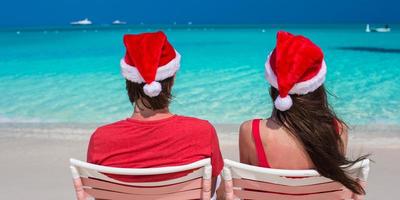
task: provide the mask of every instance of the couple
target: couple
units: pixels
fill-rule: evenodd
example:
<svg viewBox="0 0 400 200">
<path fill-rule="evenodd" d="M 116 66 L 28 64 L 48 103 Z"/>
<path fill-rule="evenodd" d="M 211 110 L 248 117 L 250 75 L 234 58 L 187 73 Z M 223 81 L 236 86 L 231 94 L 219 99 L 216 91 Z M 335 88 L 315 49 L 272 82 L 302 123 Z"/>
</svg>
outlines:
<svg viewBox="0 0 400 200">
<path fill-rule="evenodd" d="M 265 63 L 265 77 L 271 85 L 269 91 L 274 107 L 270 117 L 266 119 L 256 119 L 243 122 L 240 128 L 239 139 L 240 159 L 242 163 L 263 167 L 285 169 L 315 169 L 322 175 L 341 183 L 355 193 L 363 194 L 365 190 L 339 166 L 354 163 L 362 158 L 352 161 L 345 157 L 348 136 L 345 123 L 338 118 L 328 104 L 326 91 L 323 85 L 327 70 L 321 49 L 308 39 L 302 36 L 296 36 L 286 32 L 278 32 L 276 46 Z M 180 66 L 180 55 L 172 46 L 163 32 L 124 35 L 124 43 L 126 47 L 126 55 L 121 61 L 121 71 L 126 80 L 126 88 L 130 101 L 134 106 L 134 112 L 129 118 L 98 128 L 90 139 L 87 158 L 88 162 L 106 166 L 129 168 L 146 168 L 182 165 L 206 158 L 211 158 L 213 182 L 212 192 L 216 190 L 217 179 L 223 167 L 223 160 L 216 131 L 208 121 L 171 113 L 168 108 L 172 98 L 172 89 L 176 74 Z M 125 181 L 158 181 L 180 177 L 186 175 L 181 173 L 158 176 L 112 177 Z"/>
</svg>

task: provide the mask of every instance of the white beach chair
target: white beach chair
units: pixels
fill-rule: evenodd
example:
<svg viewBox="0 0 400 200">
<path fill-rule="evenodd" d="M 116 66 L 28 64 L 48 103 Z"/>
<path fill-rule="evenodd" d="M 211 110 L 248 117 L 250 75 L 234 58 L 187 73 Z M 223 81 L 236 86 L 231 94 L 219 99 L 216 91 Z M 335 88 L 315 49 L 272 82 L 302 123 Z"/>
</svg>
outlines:
<svg viewBox="0 0 400 200">
<path fill-rule="evenodd" d="M 94 199 L 125 200 L 137 199 L 144 200 L 156 199 L 159 200 L 194 199 L 202 199 L 206 200 L 210 199 L 211 193 L 211 179 L 212 169 L 209 158 L 189 164 L 180 166 L 153 168 L 118 168 L 96 165 L 74 159 L 70 159 L 71 169 L 72 174 L 77 197 L 78 200 Z M 117 175 L 159 175 L 187 171 L 194 170 L 186 176 L 174 179 L 158 182 L 139 182 L 131 183 L 116 180 L 105 175 L 102 173 Z"/>
<path fill-rule="evenodd" d="M 222 174 L 225 184 L 226 200 L 240 199 L 265 200 L 271 199 L 276 200 L 337 200 L 341 199 L 352 200 L 359 200 L 364 198 L 364 196 L 356 195 L 341 184 L 324 177 L 320 176 L 316 170 L 284 170 L 258 167 L 244 164 L 225 159 L 224 161 L 225 165 Z M 365 188 L 369 170 L 369 160 L 365 159 L 348 168 L 347 172 L 358 180 L 361 185 Z"/>
</svg>

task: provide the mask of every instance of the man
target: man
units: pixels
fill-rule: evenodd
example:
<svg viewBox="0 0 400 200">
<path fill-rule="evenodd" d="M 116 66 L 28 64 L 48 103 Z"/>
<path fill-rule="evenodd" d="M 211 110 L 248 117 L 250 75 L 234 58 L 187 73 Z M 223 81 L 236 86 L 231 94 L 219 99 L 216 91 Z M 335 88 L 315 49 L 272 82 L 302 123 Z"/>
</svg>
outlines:
<svg viewBox="0 0 400 200">
<path fill-rule="evenodd" d="M 134 105 L 134 111 L 131 117 L 98 128 L 92 136 L 89 144 L 87 158 L 88 162 L 105 166 L 129 168 L 144 168 L 174 166 L 188 164 L 206 158 L 211 158 L 213 182 L 212 192 L 215 190 L 216 177 L 220 174 L 223 167 L 223 161 L 219 147 L 218 140 L 214 127 L 207 121 L 190 117 L 182 116 L 171 113 L 168 108 L 172 98 L 171 93 L 176 73 L 180 66 L 180 55 L 172 46 L 163 32 L 124 35 L 124 43 L 126 47 L 126 55 L 121 61 L 122 74 L 126 79 L 126 87 L 130 102 Z M 154 176 L 124 176 L 112 177 L 119 180 L 132 182 L 145 181 L 160 181 L 179 177 L 187 174 L 187 172 Z"/>
</svg>

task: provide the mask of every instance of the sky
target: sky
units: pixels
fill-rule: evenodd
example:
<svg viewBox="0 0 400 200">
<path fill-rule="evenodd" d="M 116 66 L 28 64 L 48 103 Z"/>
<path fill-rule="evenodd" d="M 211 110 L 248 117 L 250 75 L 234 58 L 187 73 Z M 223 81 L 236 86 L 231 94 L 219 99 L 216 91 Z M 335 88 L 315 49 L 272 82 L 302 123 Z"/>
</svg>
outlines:
<svg viewBox="0 0 400 200">
<path fill-rule="evenodd" d="M 144 0 L 140 1 L 132 0 L 17 0 L 0 0 L 0 27 L 29 26 L 66 25 L 72 21 L 88 18 L 97 24 L 107 24 L 116 19 L 126 21 L 131 24 L 138 24 L 142 22 L 146 24 L 171 24 L 175 22 L 179 24 L 186 24 L 190 21 L 194 24 L 255 24 L 310 23 L 400 23 L 400 0 L 394 0 L 296 0 L 192 0 Z"/>
</svg>

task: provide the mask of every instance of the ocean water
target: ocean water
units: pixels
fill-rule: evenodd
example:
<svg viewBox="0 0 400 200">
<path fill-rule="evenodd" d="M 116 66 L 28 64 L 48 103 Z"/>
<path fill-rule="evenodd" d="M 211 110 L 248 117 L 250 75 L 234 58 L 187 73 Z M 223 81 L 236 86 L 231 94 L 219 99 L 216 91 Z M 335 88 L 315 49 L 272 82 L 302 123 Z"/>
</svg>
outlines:
<svg viewBox="0 0 400 200">
<path fill-rule="evenodd" d="M 178 73 L 173 92 L 175 97 L 170 109 L 175 113 L 207 119 L 215 123 L 239 123 L 245 120 L 258 117 L 269 117 L 272 107 L 272 102 L 268 94 L 268 84 L 264 79 L 264 64 L 267 54 L 274 48 L 276 31 L 282 29 L 309 37 L 323 49 L 328 68 L 326 86 L 331 93 L 330 102 L 339 116 L 351 125 L 382 124 L 400 125 L 400 26 L 395 26 L 391 33 L 364 33 L 364 25 L 298 26 L 277 26 L 267 25 L 247 27 L 233 26 L 228 27 L 200 26 L 163 28 L 173 46 L 182 54 L 181 69 Z M 20 122 L 103 123 L 110 122 L 128 117 L 132 111 L 124 86 L 125 82 L 120 73 L 119 62 L 125 51 L 121 40 L 124 34 L 159 30 L 154 27 L 101 27 L 83 28 L 53 27 L 29 29 L 0 29 L 0 122 Z"/>
</svg>

